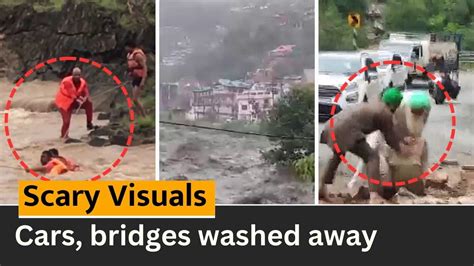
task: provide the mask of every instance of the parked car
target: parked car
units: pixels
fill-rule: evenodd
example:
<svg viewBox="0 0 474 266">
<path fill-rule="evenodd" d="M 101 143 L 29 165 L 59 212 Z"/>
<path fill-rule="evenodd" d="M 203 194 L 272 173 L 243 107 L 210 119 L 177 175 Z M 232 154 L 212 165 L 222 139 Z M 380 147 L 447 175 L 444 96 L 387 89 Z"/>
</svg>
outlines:
<svg viewBox="0 0 474 266">
<path fill-rule="evenodd" d="M 359 52 L 325 52 L 319 54 L 319 71 L 318 75 L 319 91 L 319 121 L 323 122 L 329 119 L 332 106 L 336 104 L 336 113 L 347 107 L 349 105 L 364 102 L 370 102 L 374 97 L 378 97 L 383 88 L 378 78 L 378 69 L 369 67 L 374 61 L 366 54 Z M 349 76 L 355 73 L 364 66 L 368 66 L 368 70 L 361 74 L 357 75 L 357 77 L 349 83 L 347 87 L 341 94 L 339 100 L 335 104 L 335 98 L 344 82 L 348 81 Z"/>
</svg>

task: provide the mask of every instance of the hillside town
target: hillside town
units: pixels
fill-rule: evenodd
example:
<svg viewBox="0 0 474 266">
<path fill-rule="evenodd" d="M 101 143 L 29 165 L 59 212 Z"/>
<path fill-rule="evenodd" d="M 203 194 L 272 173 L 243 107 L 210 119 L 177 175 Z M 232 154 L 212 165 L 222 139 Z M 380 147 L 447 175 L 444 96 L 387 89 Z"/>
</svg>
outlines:
<svg viewBox="0 0 474 266">
<path fill-rule="evenodd" d="M 167 180 L 216 180 L 216 203 L 308 203 L 314 201 L 314 165 L 313 142 L 298 140 L 283 146 L 279 138 L 268 138 L 268 134 L 294 138 L 314 140 L 314 3 L 305 0 L 277 1 L 246 0 L 242 1 L 160 1 L 160 41 L 160 178 Z M 304 160 L 299 165 L 304 175 L 299 175 L 294 166 L 298 160 Z"/>
<path fill-rule="evenodd" d="M 161 110 L 185 113 L 186 120 L 214 119 L 226 121 L 235 120 L 258 121 L 266 117 L 280 97 L 286 94 L 295 85 L 314 83 L 314 69 L 304 69 L 302 73 L 297 71 L 282 73 L 281 69 L 297 69 L 294 55 L 298 48 L 293 45 L 281 45 L 267 53 L 262 61 L 262 67 L 250 72 L 241 80 L 218 79 L 210 84 L 204 84 L 195 79 L 182 79 L 174 83 L 162 83 L 160 87 L 160 102 Z"/>
</svg>

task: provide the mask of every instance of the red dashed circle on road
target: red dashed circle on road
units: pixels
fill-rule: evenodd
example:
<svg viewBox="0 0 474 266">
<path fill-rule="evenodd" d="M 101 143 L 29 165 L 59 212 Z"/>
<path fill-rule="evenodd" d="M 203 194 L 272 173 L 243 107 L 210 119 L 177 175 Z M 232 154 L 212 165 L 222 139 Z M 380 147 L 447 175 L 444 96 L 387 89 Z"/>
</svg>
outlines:
<svg viewBox="0 0 474 266">
<path fill-rule="evenodd" d="M 10 130 L 8 125 L 9 121 L 9 113 L 14 96 L 16 92 L 26 79 L 34 73 L 47 65 L 50 65 L 57 62 L 65 62 L 70 61 L 79 62 L 92 65 L 92 66 L 101 70 L 106 74 L 111 77 L 120 88 L 126 99 L 129 110 L 130 123 L 128 139 L 126 144 L 119 156 L 112 164 L 112 165 L 99 174 L 90 178 L 93 181 L 98 180 L 108 174 L 121 163 L 128 151 L 128 147 L 132 144 L 134 128 L 134 117 L 133 104 L 125 86 L 123 85 L 118 76 L 114 75 L 111 70 L 97 62 L 86 58 L 71 56 L 63 56 L 65 57 L 52 58 L 38 64 L 26 72 L 16 83 L 10 94 L 5 106 L 4 123 L 4 133 L 6 137 L 7 143 L 11 151 L 13 156 L 25 170 L 35 177 L 48 182 L 50 179 L 35 172 L 22 160 L 20 155 L 15 148 L 11 138 Z"/>
<path fill-rule="evenodd" d="M 416 70 L 426 74 L 430 79 L 438 85 L 439 89 L 443 91 L 447 101 L 448 101 L 451 115 L 451 124 L 452 126 L 450 134 L 450 139 L 445 149 L 445 151 L 440 157 L 438 161 L 420 175 L 420 176 L 411 178 L 406 181 L 392 182 L 386 181 L 382 182 L 378 179 L 370 177 L 363 173 L 358 173 L 358 176 L 364 180 L 366 180 L 375 185 L 380 185 L 386 187 L 399 187 L 415 183 L 424 179 L 439 168 L 440 164 L 446 159 L 448 154 L 452 147 L 455 136 L 456 118 L 454 107 L 454 105 L 451 101 L 451 98 L 440 81 L 436 81 L 436 76 L 427 71 L 422 67 L 409 62 L 403 62 L 403 65 L 410 68 L 416 68 Z M 330 131 L 330 135 L 333 142 L 333 148 L 339 156 L 341 160 L 348 168 L 352 172 L 356 174 L 357 170 L 352 164 L 350 164 L 342 153 L 336 141 L 336 136 L 334 130 L 334 125 L 335 121 L 334 117 L 336 110 L 336 105 L 340 98 L 342 92 L 347 88 L 348 84 L 361 74 L 368 70 L 367 66 L 358 70 L 358 72 L 351 75 L 345 83 L 340 88 L 340 90 L 336 96 L 330 113 L 331 117 L 329 123 Z M 402 65 L 401 61 L 391 60 L 388 61 L 376 62 L 370 65 L 371 69 L 382 65 Z"/>
</svg>

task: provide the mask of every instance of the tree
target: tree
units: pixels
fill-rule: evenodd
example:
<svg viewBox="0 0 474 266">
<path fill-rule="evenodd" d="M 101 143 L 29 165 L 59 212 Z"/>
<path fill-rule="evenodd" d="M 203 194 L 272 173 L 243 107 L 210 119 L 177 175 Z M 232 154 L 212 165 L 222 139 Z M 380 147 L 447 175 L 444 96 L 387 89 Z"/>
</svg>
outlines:
<svg viewBox="0 0 474 266">
<path fill-rule="evenodd" d="M 266 130 L 269 134 L 294 138 L 295 139 L 285 139 L 273 140 L 278 142 L 278 147 L 263 154 L 265 159 L 273 163 L 289 165 L 300 159 L 310 155 L 314 152 L 314 114 L 314 84 L 299 86 L 295 86 L 288 95 L 282 97 L 271 113 L 266 125 Z"/>
<path fill-rule="evenodd" d="M 427 32 L 429 28 L 429 17 L 426 3 L 422 0 L 395 0 L 387 2 L 386 13 L 386 24 L 388 29 L 392 31 L 404 31 L 408 30 L 414 32 Z"/>
<path fill-rule="evenodd" d="M 342 1 L 330 0 L 322 0 L 320 5 L 319 14 L 319 49 L 322 51 L 349 50 L 354 50 L 352 42 L 353 35 L 352 30 L 347 24 L 347 14 L 352 11 L 364 14 L 365 6 L 365 1 L 344 1 L 347 5 L 345 7 Z M 359 31 L 357 42 L 358 47 L 363 48 L 368 46 L 368 41 L 365 27 L 362 27 Z"/>
</svg>

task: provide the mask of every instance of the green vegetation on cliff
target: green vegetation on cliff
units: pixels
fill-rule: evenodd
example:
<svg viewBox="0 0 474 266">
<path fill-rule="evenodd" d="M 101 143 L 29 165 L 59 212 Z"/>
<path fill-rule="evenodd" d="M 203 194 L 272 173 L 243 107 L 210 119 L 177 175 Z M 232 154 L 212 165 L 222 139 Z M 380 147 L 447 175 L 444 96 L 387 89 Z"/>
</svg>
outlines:
<svg viewBox="0 0 474 266">
<path fill-rule="evenodd" d="M 384 4 L 384 10 L 385 30 L 388 32 L 399 31 L 424 33 L 433 32 L 447 32 L 463 34 L 463 49 L 468 50 L 474 50 L 474 1 L 470 0 L 392 0 L 388 1 L 360 0 L 351 1 L 337 0 L 319 0 L 319 44 L 320 50 L 352 50 L 352 30 L 347 24 L 347 16 L 349 12 L 357 12 L 361 14 L 366 22 L 366 12 L 369 5 L 375 2 Z M 358 43 L 359 47 L 364 48 L 368 45 L 367 34 L 368 27 L 363 24 L 363 26 L 358 32 L 359 36 Z"/>
<path fill-rule="evenodd" d="M 367 0 L 361 0 L 347 1 L 339 0 L 319 0 L 319 48 L 321 51 L 334 50 L 353 50 L 352 40 L 353 36 L 352 30 L 347 23 L 347 17 L 349 12 L 357 12 L 361 14 L 364 14 L 367 7 Z M 360 48 L 367 47 L 368 43 L 366 28 L 363 27 L 358 30 L 358 36 L 357 43 Z"/>
<path fill-rule="evenodd" d="M 314 180 L 314 165 L 310 163 L 312 155 L 314 159 L 314 143 L 315 132 L 314 117 L 314 84 L 305 85 L 294 87 L 289 94 L 281 98 L 276 106 L 272 111 L 268 121 L 265 126 L 266 132 L 272 135 L 291 137 L 295 139 L 278 139 L 278 147 L 264 153 L 263 155 L 265 159 L 273 163 L 294 166 L 300 178 L 307 180 Z M 313 173 L 313 177 L 311 178 L 311 173 Z"/>
<path fill-rule="evenodd" d="M 432 32 L 444 32 L 459 33 L 463 34 L 463 50 L 474 50 L 474 1 L 464 0 L 393 0 L 391 1 L 386 1 L 386 24 L 387 30 L 392 31 Z"/>
<path fill-rule="evenodd" d="M 39 12 L 60 11 L 67 2 L 80 3 L 90 3 L 95 4 L 101 7 L 115 12 L 119 12 L 120 16 L 119 22 L 121 26 L 127 29 L 133 29 L 139 27 L 142 22 L 155 24 L 154 0 L 144 1 L 111 0 L 0 0 L 0 5 L 13 6 L 25 4 L 31 4 L 35 11 Z"/>
</svg>

